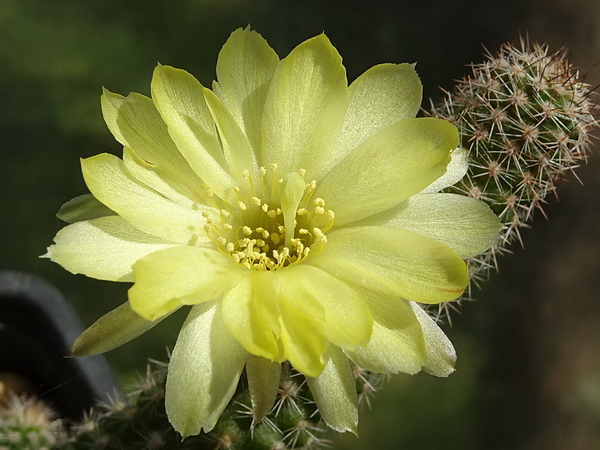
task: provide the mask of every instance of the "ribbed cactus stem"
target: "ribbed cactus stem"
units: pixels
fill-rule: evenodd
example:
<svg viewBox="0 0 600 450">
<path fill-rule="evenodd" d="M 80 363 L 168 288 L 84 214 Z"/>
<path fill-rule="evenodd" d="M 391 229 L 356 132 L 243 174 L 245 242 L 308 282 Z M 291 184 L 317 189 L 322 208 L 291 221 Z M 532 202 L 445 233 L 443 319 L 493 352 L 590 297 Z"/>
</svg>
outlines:
<svg viewBox="0 0 600 450">
<path fill-rule="evenodd" d="M 572 66 L 566 51 L 549 52 L 547 45 L 529 44 L 522 38 L 519 46 L 504 44 L 496 56 L 488 54 L 485 62 L 472 66 L 472 73 L 458 82 L 451 92 L 447 92 L 444 101 L 437 105 L 432 105 L 431 115 L 448 120 L 460 128 L 461 146 L 469 151 L 469 170 L 463 180 L 447 190 L 485 201 L 500 218 L 505 226 L 496 245 L 489 251 L 469 261 L 471 280 L 476 284 L 487 279 L 491 269 L 497 269 L 496 256 L 507 251 L 507 246 L 516 240 L 523 244 L 519 229 L 529 226 L 535 209 L 545 216 L 543 208 L 550 194 L 556 197 L 556 186 L 590 154 L 590 132 L 599 126 L 594 116 L 596 105 L 592 100 L 590 86 L 584 82 L 585 77 Z M 451 304 L 443 306 L 448 311 Z"/>
</svg>

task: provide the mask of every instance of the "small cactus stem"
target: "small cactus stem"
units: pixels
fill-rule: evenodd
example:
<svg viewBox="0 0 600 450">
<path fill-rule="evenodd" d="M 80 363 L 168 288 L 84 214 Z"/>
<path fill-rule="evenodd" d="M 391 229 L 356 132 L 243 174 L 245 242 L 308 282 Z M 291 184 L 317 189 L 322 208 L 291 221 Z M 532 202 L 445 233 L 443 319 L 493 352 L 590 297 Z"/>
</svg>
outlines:
<svg viewBox="0 0 600 450">
<path fill-rule="evenodd" d="M 8 450 L 48 450 L 64 443 L 66 439 L 66 434 L 62 422 L 56 418 L 56 413 L 42 401 L 34 397 L 26 395 L 18 395 L 10 393 L 0 402 L 0 448 Z"/>
<path fill-rule="evenodd" d="M 546 45 L 532 44 L 521 38 L 520 45 L 504 44 L 496 55 L 487 53 L 485 62 L 473 65 L 471 74 L 459 81 L 451 92 L 445 91 L 445 98 L 441 103 L 431 105 L 429 115 L 447 120 L 458 126 L 461 146 L 469 151 L 469 169 L 462 181 L 451 187 L 446 191 L 484 200 L 500 218 L 504 225 L 498 241 L 489 251 L 468 261 L 470 279 L 476 287 L 488 278 L 490 272 L 497 269 L 497 257 L 509 251 L 507 246 L 516 241 L 523 245 L 520 228 L 529 227 L 535 209 L 546 217 L 543 207 L 551 194 L 556 198 L 556 186 L 585 161 L 590 153 L 591 133 L 599 124 L 595 117 L 596 105 L 592 98 L 592 90 L 581 73 L 573 67 L 565 50 L 550 52 Z M 429 312 L 436 318 L 449 320 L 449 311 L 460 305 L 460 300 L 443 305 L 441 310 Z M 471 296 L 469 289 L 462 300 Z"/>
</svg>

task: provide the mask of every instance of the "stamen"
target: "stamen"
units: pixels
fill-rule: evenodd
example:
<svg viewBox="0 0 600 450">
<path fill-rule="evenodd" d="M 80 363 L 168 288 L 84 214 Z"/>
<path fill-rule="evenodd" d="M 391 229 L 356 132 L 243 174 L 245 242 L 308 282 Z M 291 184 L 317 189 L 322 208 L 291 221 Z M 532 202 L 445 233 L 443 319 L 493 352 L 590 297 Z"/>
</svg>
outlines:
<svg viewBox="0 0 600 450">
<path fill-rule="evenodd" d="M 277 164 L 259 168 L 260 185 L 255 188 L 250 171 L 242 171 L 242 176 L 248 180 L 251 190 L 244 187 L 243 192 L 248 192 L 248 197 L 242 198 L 240 187 L 233 187 L 238 204 L 225 202 L 213 193 L 208 186 L 203 186 L 210 202 L 215 207 L 217 216 L 202 212 L 206 222 L 204 226 L 208 238 L 214 242 L 218 250 L 230 257 L 234 263 L 248 270 L 279 270 L 302 261 L 310 254 L 321 251 L 327 241 L 326 233 L 333 225 L 335 214 L 330 210 L 325 210 L 325 200 L 321 198 L 311 199 L 317 188 L 314 180 L 307 184 L 305 180 L 306 170 L 302 169 L 288 174 L 282 178 L 277 178 Z"/>
</svg>

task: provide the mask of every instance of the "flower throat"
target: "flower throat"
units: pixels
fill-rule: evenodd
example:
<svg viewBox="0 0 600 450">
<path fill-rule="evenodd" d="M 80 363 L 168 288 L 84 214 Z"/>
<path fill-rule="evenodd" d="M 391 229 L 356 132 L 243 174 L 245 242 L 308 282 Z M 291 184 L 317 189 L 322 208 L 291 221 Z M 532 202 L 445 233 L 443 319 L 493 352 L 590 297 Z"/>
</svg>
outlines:
<svg viewBox="0 0 600 450">
<path fill-rule="evenodd" d="M 232 258 L 235 263 L 250 270 L 277 270 L 301 261 L 311 253 L 320 252 L 327 241 L 325 233 L 333 226 L 334 214 L 332 210 L 325 210 L 325 201 L 321 198 L 312 198 L 316 188 L 316 180 L 306 184 L 304 179 L 305 169 L 290 173 L 279 179 L 277 177 L 277 164 L 272 164 L 268 170 L 261 166 L 259 183 L 255 184 L 249 172 L 245 170 L 242 174 L 247 183 L 243 190 L 238 187 L 233 188 L 237 197 L 237 203 L 235 207 L 213 195 L 210 189 L 206 190 L 208 198 L 219 212 L 219 218 L 215 220 L 205 213 L 207 221 L 205 228 L 208 236 L 217 246 L 218 250 Z"/>
</svg>

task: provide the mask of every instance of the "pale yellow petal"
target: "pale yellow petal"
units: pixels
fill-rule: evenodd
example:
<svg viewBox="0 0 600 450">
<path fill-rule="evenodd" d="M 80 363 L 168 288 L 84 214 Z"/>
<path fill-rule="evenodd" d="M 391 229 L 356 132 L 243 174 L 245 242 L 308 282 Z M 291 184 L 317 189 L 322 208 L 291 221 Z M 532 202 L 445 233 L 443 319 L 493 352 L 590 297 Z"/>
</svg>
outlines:
<svg viewBox="0 0 600 450">
<path fill-rule="evenodd" d="M 334 276 L 316 267 L 308 265 L 294 265 L 281 271 L 281 275 L 288 279 L 288 283 L 293 286 L 294 295 L 304 298 L 315 298 L 324 309 L 325 319 L 325 337 L 334 344 L 346 350 L 352 350 L 357 346 L 364 345 L 368 342 L 371 335 L 373 321 L 370 310 L 362 292 L 341 281 Z"/>
<path fill-rule="evenodd" d="M 432 375 L 440 377 L 446 377 L 455 371 L 455 365 L 457 356 L 454 348 L 451 342 L 445 334 L 430 316 L 417 304 L 413 302 L 409 302 L 422 329 L 425 342 L 426 352 L 426 362 L 424 365 L 423 370 Z"/>
<path fill-rule="evenodd" d="M 152 328 L 163 320 L 166 316 L 154 321 L 150 321 L 143 318 L 132 310 L 128 302 L 126 302 L 103 316 L 96 321 L 79 336 L 73 344 L 70 356 L 76 357 L 100 354 L 109 351 L 122 345 L 137 337 Z"/>
<path fill-rule="evenodd" d="M 497 241 L 499 231 L 503 228 L 500 221 L 485 203 L 462 195 L 440 193 L 438 194 L 421 194 L 410 197 L 387 221 L 382 221 L 381 225 L 407 229 L 431 238 L 444 244 L 454 251 L 462 258 L 470 258 L 487 250 Z"/>
<path fill-rule="evenodd" d="M 202 183 L 181 154 L 169 134 L 165 124 L 151 99 L 138 93 L 132 93 L 124 97 L 104 89 L 101 99 L 102 110 L 106 123 L 115 137 L 123 146 L 131 148 L 136 155 L 147 163 L 152 165 L 155 169 L 168 174 L 171 181 L 179 186 L 192 187 Z"/>
<path fill-rule="evenodd" d="M 113 215 L 87 221 L 81 221 L 67 226 L 60 230 L 54 239 L 55 244 L 49 247 L 46 257 L 59 264 L 67 270 L 76 274 L 83 274 L 89 277 L 104 280 L 129 282 L 134 280 L 132 265 L 141 258 L 153 252 L 171 247 L 175 244 L 145 233 L 135 228 L 119 216 Z"/>
<path fill-rule="evenodd" d="M 92 194 L 101 202 L 121 216 L 135 227 L 145 232 L 176 243 L 187 244 L 195 244 L 207 241 L 205 229 L 203 227 L 206 221 L 201 212 L 210 212 L 214 210 L 199 203 L 190 203 L 189 207 L 172 201 L 141 184 L 127 172 L 121 159 L 106 153 L 82 160 L 82 170 L 85 181 Z"/>
<path fill-rule="evenodd" d="M 359 220 L 390 208 L 419 192 L 445 173 L 446 167 L 450 160 L 450 153 L 458 144 L 458 133 L 456 127 L 440 119 L 420 118 L 401 121 L 380 131 L 365 141 L 349 154 L 324 177 L 317 186 L 315 196 L 321 197 L 325 200 L 327 208 L 334 211 L 336 226 Z"/>
<path fill-rule="evenodd" d="M 218 81 L 218 93 L 224 103 L 248 138 L 256 154 L 260 151 L 262 139 L 261 121 L 268 88 L 280 58 L 260 35 L 248 28 L 244 29 L 240 28 L 232 33 L 219 54 L 216 70 Z"/>
<path fill-rule="evenodd" d="M 325 167 L 323 173 L 327 173 L 330 169 L 351 151 L 371 136 L 384 128 L 402 120 L 414 118 L 419 110 L 422 99 L 422 86 L 413 64 L 380 64 L 369 69 L 352 82 L 348 89 L 349 100 L 348 108 L 343 127 L 338 139 L 331 158 Z"/>
<path fill-rule="evenodd" d="M 402 372 L 412 374 L 418 373 L 426 362 L 426 347 L 421 327 L 408 301 L 395 297 L 371 295 L 368 300 L 374 318 L 373 333 L 367 345 L 357 348 L 353 351 L 346 351 L 347 355 L 361 368 L 378 373 L 397 373 Z"/>
<path fill-rule="evenodd" d="M 468 169 L 468 153 L 465 149 L 457 148 L 451 153 L 451 160 L 447 167 L 446 173 L 436 180 L 422 191 L 420 193 L 435 193 L 455 184 L 461 180 L 465 175 Z"/>
<path fill-rule="evenodd" d="M 386 295 L 395 295 L 402 298 L 423 303 L 437 303 L 452 300 L 460 296 L 468 284 L 466 265 L 454 252 L 444 245 L 434 240 L 408 230 L 385 227 L 366 226 L 339 229 L 327 235 L 328 240 L 322 252 L 310 256 L 306 261 L 332 274 L 349 284 L 361 286 L 371 292 Z"/>
<path fill-rule="evenodd" d="M 185 207 L 192 208 L 198 203 L 205 206 L 210 204 L 205 191 L 202 188 L 202 183 L 200 179 L 196 177 L 196 182 L 188 184 L 182 179 L 176 176 L 175 177 L 161 166 L 149 163 L 141 158 L 128 147 L 124 147 L 123 152 L 123 164 L 128 173 L 139 182 L 162 195 L 164 197 Z"/>
<path fill-rule="evenodd" d="M 325 366 L 325 360 L 323 356 L 329 343 L 325 336 L 324 308 L 314 297 L 301 295 L 294 284 L 282 280 L 280 287 L 279 305 L 281 321 L 281 330 L 280 337 L 285 357 L 297 370 L 307 376 L 316 377 L 320 375 Z"/>
<path fill-rule="evenodd" d="M 246 135 L 243 132 L 239 125 L 223 103 L 221 99 L 208 89 L 204 88 L 204 96 L 215 123 L 218 130 L 223 151 L 229 167 L 229 171 L 242 187 L 244 186 L 242 173 L 247 170 L 252 175 L 258 174 L 258 167 L 255 154 Z"/>
<path fill-rule="evenodd" d="M 181 153 L 195 172 L 219 197 L 234 204 L 236 200 L 232 189 L 236 184 L 231 175 L 220 144 L 214 121 L 204 98 L 203 87 L 192 75 L 185 71 L 168 66 L 159 65 L 155 69 L 151 84 L 152 98 L 163 120 L 166 124 L 170 135 Z"/>
<path fill-rule="evenodd" d="M 177 246 L 149 254 L 132 265 L 135 278 L 135 283 L 128 293 L 132 309 L 146 319 L 154 320 L 168 313 L 182 304 L 196 304 L 214 299 L 233 287 L 237 283 L 239 276 L 239 268 L 226 256 L 216 250 L 204 248 L 187 246 Z"/>
<path fill-rule="evenodd" d="M 252 404 L 253 423 L 256 424 L 266 417 L 274 405 L 278 393 L 281 371 L 281 363 L 273 362 L 263 358 L 252 355 L 249 355 L 246 365 L 246 372 L 248 380 L 248 388 Z"/>
<path fill-rule="evenodd" d="M 212 430 L 221 414 L 236 390 L 241 373 L 247 358 L 247 353 L 227 331 L 223 325 L 221 312 L 218 303 L 210 302 L 193 307 L 180 332 L 171 356 L 166 384 L 165 403 L 167 415 L 175 430 L 181 434 L 183 438 Z"/>
<path fill-rule="evenodd" d="M 358 414 L 356 385 L 348 359 L 340 349 L 334 346 L 330 346 L 325 355 L 326 363 L 324 370 L 317 378 L 307 377 L 307 381 L 316 403 L 320 414 L 327 425 L 338 432 L 344 432 L 349 431 L 357 435 Z"/>
<path fill-rule="evenodd" d="M 279 166 L 279 173 L 286 174 L 306 168 L 308 180 L 317 176 L 330 156 L 340 131 L 345 116 L 347 105 L 347 80 L 341 57 L 323 33 L 300 44 L 284 59 L 278 65 L 269 88 L 262 120 L 263 139 L 260 164 L 266 166 L 276 162 Z"/>
<path fill-rule="evenodd" d="M 76 197 L 63 204 L 57 214 L 58 218 L 68 223 L 74 223 L 79 221 L 96 219 L 97 218 L 112 215 L 116 215 L 116 213 L 97 200 L 92 194 L 85 194 Z"/>
<path fill-rule="evenodd" d="M 237 286 L 224 295 L 222 302 L 223 306 L 223 320 L 228 330 L 241 344 L 250 353 L 274 361 L 281 362 L 285 360 L 277 338 L 280 333 L 281 326 L 279 320 L 280 315 L 277 292 L 274 285 L 275 272 L 263 271 L 244 271 Z"/>
</svg>

